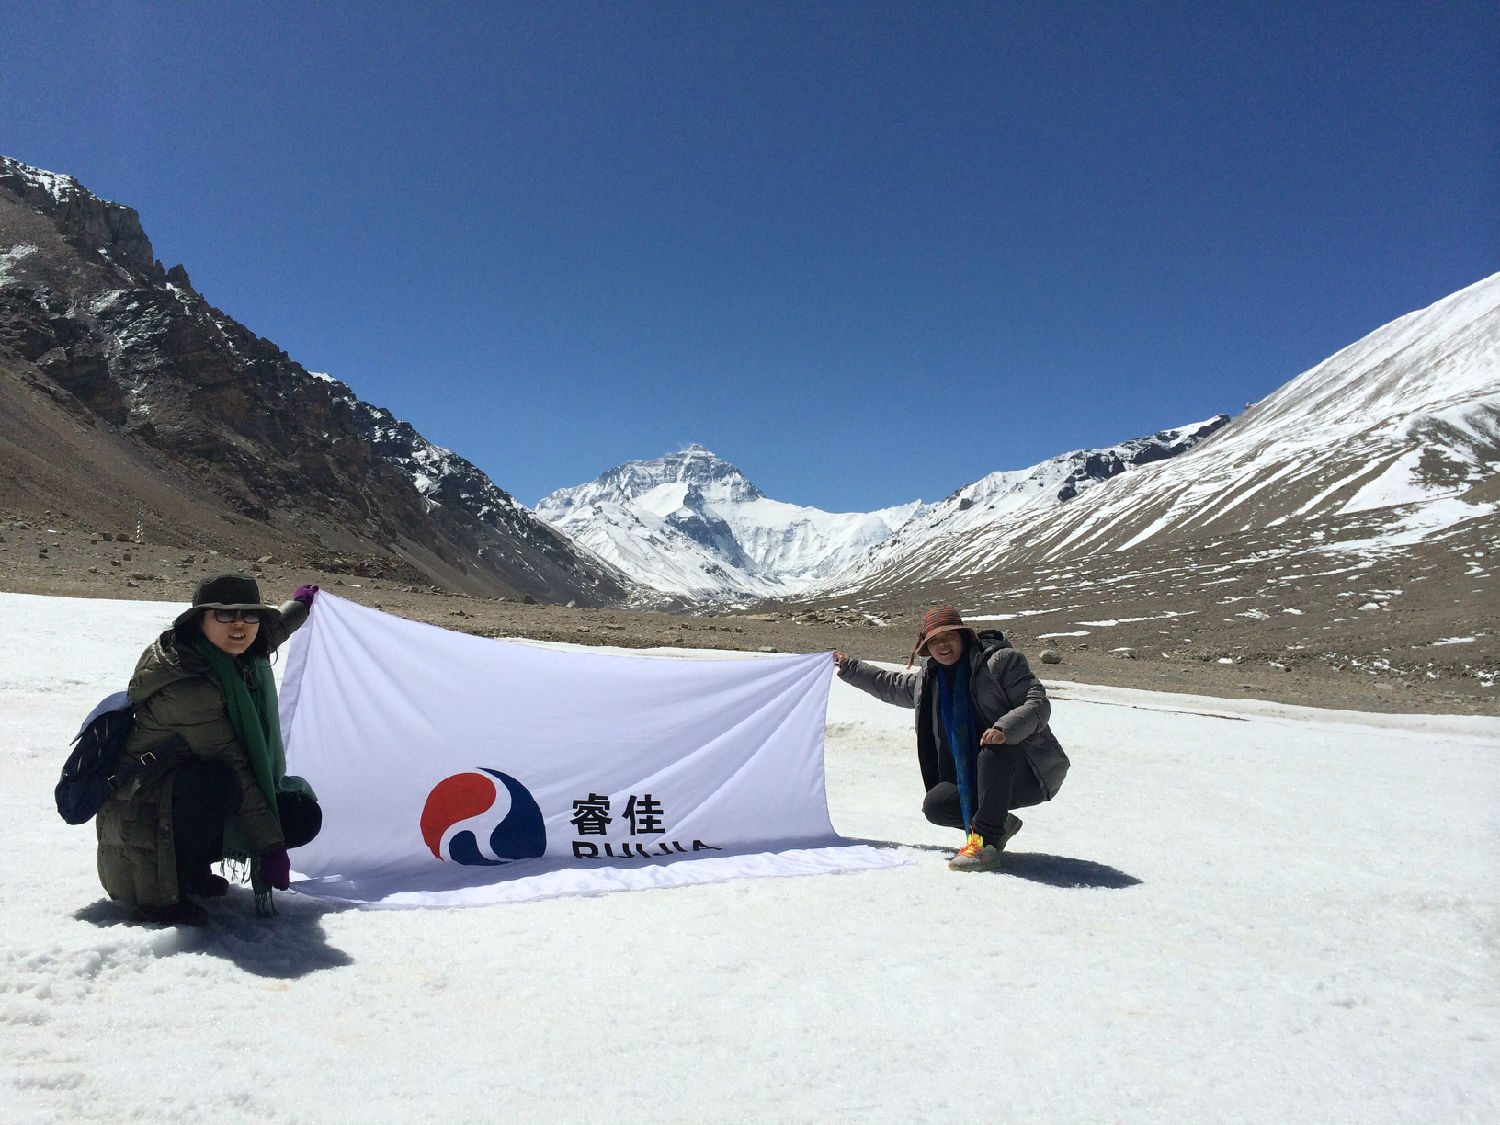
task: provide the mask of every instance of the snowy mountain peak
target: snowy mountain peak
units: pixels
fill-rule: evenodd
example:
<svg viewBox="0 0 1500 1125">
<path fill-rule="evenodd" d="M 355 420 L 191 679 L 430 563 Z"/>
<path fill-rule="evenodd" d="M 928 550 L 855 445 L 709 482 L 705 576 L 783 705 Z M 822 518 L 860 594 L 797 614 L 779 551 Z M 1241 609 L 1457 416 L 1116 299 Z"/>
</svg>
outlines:
<svg viewBox="0 0 1500 1125">
<path fill-rule="evenodd" d="M 54 203 L 62 203 L 74 197 L 98 199 L 93 193 L 82 187 L 76 178 L 40 169 L 9 157 L 0 155 L 0 176 L 6 177 L 13 191 L 19 186 L 48 195 Z"/>
<path fill-rule="evenodd" d="M 539 502 L 538 511 L 545 509 L 557 511 L 602 502 L 639 502 L 663 515 L 682 507 L 695 507 L 705 502 L 741 503 L 761 498 L 763 494 L 736 467 L 701 444 L 694 443 L 681 450 L 655 459 L 626 462 L 607 471 L 588 484 L 554 491 Z"/>
<path fill-rule="evenodd" d="M 620 464 L 587 484 L 556 490 L 537 503 L 536 514 L 646 585 L 671 594 L 710 602 L 785 596 L 838 571 L 882 541 L 923 506 L 918 502 L 874 513 L 837 514 L 776 501 L 765 496 L 737 467 L 697 443 L 663 457 Z"/>
<path fill-rule="evenodd" d="M 51 218 L 62 234 L 92 255 L 137 275 L 149 284 L 165 286 L 168 274 L 155 259 L 153 249 L 140 224 L 138 213 L 133 209 L 99 197 L 85 188 L 73 177 L 39 169 L 9 157 L 0 156 L 0 188 L 12 194 L 25 205 Z"/>
</svg>

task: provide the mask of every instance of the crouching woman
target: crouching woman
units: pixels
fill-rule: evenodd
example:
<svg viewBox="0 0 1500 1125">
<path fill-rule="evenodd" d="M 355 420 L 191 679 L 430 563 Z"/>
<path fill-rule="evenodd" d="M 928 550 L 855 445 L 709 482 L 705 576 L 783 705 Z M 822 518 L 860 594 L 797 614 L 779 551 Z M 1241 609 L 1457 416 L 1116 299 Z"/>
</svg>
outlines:
<svg viewBox="0 0 1500 1125">
<path fill-rule="evenodd" d="M 948 864 L 957 871 L 986 871 L 1000 865 L 1002 850 L 1023 824 L 1011 810 L 1052 800 L 1070 768 L 1069 759 L 1049 727 L 1051 706 L 1041 681 L 1032 673 L 1026 660 L 1000 633 L 980 634 L 965 624 L 955 608 L 943 606 L 927 612 L 911 659 L 925 658 L 915 673 L 879 669 L 840 652 L 833 653 L 840 678 L 888 703 L 915 709 L 918 760 L 926 794 L 921 809 L 931 823 L 963 829 L 967 841 Z"/>
<path fill-rule="evenodd" d="M 145 920 L 165 924 L 204 925 L 208 912 L 191 899 L 226 895 L 229 883 L 210 868 L 225 857 L 248 859 L 259 913 L 271 915 L 271 888 L 287 889 L 291 872 L 287 849 L 308 843 L 321 829 L 322 813 L 307 783 L 286 774 L 270 655 L 306 620 L 317 586 L 303 586 L 279 609 L 263 603 L 256 582 L 246 575 L 224 574 L 200 581 L 190 606 L 142 654 L 127 688 L 136 718 L 123 753 L 153 765 L 107 800 L 97 815 L 99 878 L 111 898 L 134 905 Z"/>
</svg>

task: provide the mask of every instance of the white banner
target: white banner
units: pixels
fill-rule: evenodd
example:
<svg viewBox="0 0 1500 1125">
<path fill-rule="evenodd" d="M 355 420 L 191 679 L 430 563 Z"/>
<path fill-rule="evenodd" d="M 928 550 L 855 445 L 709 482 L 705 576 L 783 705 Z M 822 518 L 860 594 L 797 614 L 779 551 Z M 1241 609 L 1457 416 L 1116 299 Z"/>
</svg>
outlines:
<svg viewBox="0 0 1500 1125">
<path fill-rule="evenodd" d="M 319 838 L 291 854 L 300 892 L 372 905 L 473 905 L 574 893 L 897 865 L 904 861 L 887 851 L 841 842 L 829 821 L 824 789 L 823 736 L 831 669 L 829 655 L 689 659 L 553 649 L 474 637 L 390 616 L 323 592 L 318 595 L 309 620 L 294 638 L 280 695 L 289 773 L 306 777 L 318 794 L 325 816 Z"/>
</svg>

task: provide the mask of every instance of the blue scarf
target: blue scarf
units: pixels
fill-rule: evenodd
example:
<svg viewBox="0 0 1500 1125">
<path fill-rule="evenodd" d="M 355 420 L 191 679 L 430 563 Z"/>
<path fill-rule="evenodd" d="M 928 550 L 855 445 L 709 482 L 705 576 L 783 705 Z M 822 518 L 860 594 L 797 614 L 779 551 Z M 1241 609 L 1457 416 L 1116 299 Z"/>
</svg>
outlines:
<svg viewBox="0 0 1500 1125">
<path fill-rule="evenodd" d="M 970 664 L 966 653 L 953 667 L 938 666 L 938 699 L 943 726 L 955 764 L 962 819 L 968 831 L 971 824 L 978 784 L 977 775 L 978 744 L 974 728 L 973 706 L 969 688 L 970 680 Z"/>
</svg>

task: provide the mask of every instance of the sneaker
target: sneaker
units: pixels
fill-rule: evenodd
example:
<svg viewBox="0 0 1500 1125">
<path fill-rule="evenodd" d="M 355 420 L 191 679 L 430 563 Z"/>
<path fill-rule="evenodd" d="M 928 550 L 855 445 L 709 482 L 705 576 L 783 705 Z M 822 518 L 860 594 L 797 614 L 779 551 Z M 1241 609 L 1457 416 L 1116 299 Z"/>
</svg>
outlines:
<svg viewBox="0 0 1500 1125">
<path fill-rule="evenodd" d="M 1001 854 L 1000 849 L 991 844 L 985 844 L 982 836 L 970 833 L 967 842 L 948 863 L 949 868 L 956 871 L 983 871 L 990 870 L 998 864 Z"/>
<path fill-rule="evenodd" d="M 185 893 L 204 898 L 216 898 L 225 896 L 229 889 L 229 881 L 206 868 L 189 875 L 181 880 L 181 889 Z"/>
<path fill-rule="evenodd" d="M 143 920 L 161 925 L 206 926 L 209 922 L 209 913 L 201 905 L 183 900 L 172 904 L 157 906 L 139 906 L 138 911 Z"/>
<path fill-rule="evenodd" d="M 950 869 L 960 871 L 985 871 L 993 869 L 999 865 L 1005 844 L 1023 827 L 1020 818 L 1008 813 L 1003 834 L 991 843 L 986 843 L 985 838 L 977 834 L 970 833 L 966 843 L 949 862 Z"/>
</svg>

